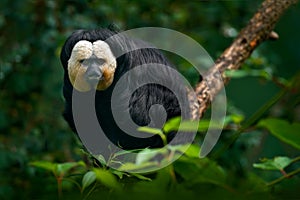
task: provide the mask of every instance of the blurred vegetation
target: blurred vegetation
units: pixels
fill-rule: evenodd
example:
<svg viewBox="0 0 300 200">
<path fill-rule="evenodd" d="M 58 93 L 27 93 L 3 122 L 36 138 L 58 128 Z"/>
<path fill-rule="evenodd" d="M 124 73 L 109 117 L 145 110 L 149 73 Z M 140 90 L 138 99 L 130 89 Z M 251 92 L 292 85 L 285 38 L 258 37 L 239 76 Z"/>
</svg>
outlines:
<svg viewBox="0 0 300 200">
<path fill-rule="evenodd" d="M 261 2 L 260 0 L 246 1 L 170 1 L 166 0 L 157 2 L 145 0 L 124 1 L 70 0 L 66 1 L 28 0 L 0 0 L 0 44 L 1 48 L 0 71 L 0 199 L 55 199 L 60 195 L 64 198 L 70 197 L 111 198 L 133 198 L 172 198 L 176 199 L 209 197 L 240 198 L 246 195 L 254 198 L 259 197 L 295 199 L 299 197 L 300 180 L 299 173 L 300 113 L 300 74 L 300 43 L 299 4 L 288 11 L 282 18 L 275 29 L 281 37 L 278 41 L 265 43 L 257 49 L 244 65 L 241 71 L 229 75 L 234 77 L 226 88 L 228 103 L 228 116 L 231 120 L 227 125 L 217 146 L 208 158 L 199 160 L 197 150 L 191 150 L 171 166 L 150 175 L 129 174 L 101 168 L 95 169 L 85 162 L 85 156 L 77 140 L 66 124 L 61 116 L 64 104 L 62 96 L 62 77 L 63 73 L 59 58 L 60 49 L 67 36 L 75 29 L 104 27 L 113 23 L 122 30 L 150 26 L 170 28 L 186 34 L 196 40 L 215 58 L 228 46 L 239 31 L 247 22 Z M 195 78 L 192 67 L 174 57 L 173 61 L 184 75 L 191 80 Z"/>
</svg>

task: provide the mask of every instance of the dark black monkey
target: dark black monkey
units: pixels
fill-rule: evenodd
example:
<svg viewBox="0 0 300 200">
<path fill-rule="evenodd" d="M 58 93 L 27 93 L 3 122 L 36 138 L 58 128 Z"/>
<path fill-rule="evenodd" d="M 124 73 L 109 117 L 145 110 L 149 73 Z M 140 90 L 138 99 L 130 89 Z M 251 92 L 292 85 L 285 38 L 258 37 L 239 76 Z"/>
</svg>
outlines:
<svg viewBox="0 0 300 200">
<path fill-rule="evenodd" d="M 60 58 L 64 69 L 64 81 L 63 92 L 65 99 L 65 106 L 64 117 L 74 132 L 76 132 L 72 109 L 72 92 L 84 95 L 96 90 L 95 99 L 95 104 L 96 114 L 101 127 L 109 140 L 118 146 L 124 149 L 137 149 L 163 147 L 163 142 L 160 136 L 156 135 L 146 138 L 142 138 L 134 137 L 125 133 L 118 127 L 112 114 L 111 105 L 111 96 L 114 88 L 119 79 L 128 71 L 138 66 L 145 64 L 151 64 L 151 68 L 154 64 L 166 65 L 159 73 L 155 70 L 154 76 L 165 80 L 167 85 L 173 85 L 181 98 L 182 103 L 186 108 L 182 109 L 179 104 L 178 96 L 164 85 L 152 83 L 143 85 L 134 91 L 131 95 L 128 107 L 132 120 L 139 126 L 148 126 L 152 118 L 149 114 L 149 110 L 152 106 L 157 104 L 163 106 L 166 116 L 166 120 L 180 115 L 182 119 L 189 119 L 189 114 L 187 92 L 186 88 L 181 79 L 177 76 L 170 77 L 170 67 L 174 68 L 161 52 L 157 49 L 148 45 L 148 47 L 134 50 L 116 57 L 117 53 L 141 44 L 147 44 L 142 41 L 128 38 L 109 28 L 104 28 L 95 30 L 79 30 L 74 32 L 66 41 L 62 49 Z M 127 81 L 137 81 L 137 77 L 150 76 L 149 71 L 140 70 L 134 73 Z M 167 137 L 169 143 L 174 137 L 175 133 L 169 133 Z M 120 100 L 127 91 L 125 84 L 123 93 L 119 94 Z M 154 123 L 152 126 L 159 128 L 160 125 Z"/>
</svg>

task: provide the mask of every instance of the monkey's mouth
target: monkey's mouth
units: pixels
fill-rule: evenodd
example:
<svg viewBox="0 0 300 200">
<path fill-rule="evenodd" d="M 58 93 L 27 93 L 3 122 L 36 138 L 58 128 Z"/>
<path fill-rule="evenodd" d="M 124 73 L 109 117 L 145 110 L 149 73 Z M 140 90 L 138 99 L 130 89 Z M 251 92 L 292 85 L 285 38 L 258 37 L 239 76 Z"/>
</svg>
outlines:
<svg viewBox="0 0 300 200">
<path fill-rule="evenodd" d="M 96 77 L 87 77 L 86 80 L 89 85 L 93 87 L 97 86 L 99 82 L 103 80 L 103 76 L 98 76 Z"/>
</svg>

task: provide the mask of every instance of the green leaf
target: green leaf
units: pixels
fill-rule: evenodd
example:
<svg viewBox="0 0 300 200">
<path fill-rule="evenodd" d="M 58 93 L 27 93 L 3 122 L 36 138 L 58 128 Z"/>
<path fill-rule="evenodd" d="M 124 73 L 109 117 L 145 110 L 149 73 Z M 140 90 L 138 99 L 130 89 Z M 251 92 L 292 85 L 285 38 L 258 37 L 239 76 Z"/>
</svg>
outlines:
<svg viewBox="0 0 300 200">
<path fill-rule="evenodd" d="M 67 162 L 65 163 L 57 164 L 57 166 L 55 172 L 57 174 L 61 176 L 62 175 L 64 175 L 68 173 L 70 169 L 72 169 L 73 168 L 81 165 L 81 163 L 77 162 Z"/>
<path fill-rule="evenodd" d="M 118 176 L 119 179 L 122 179 L 123 177 L 126 173 L 125 173 L 121 171 L 120 171 L 110 168 L 110 172 L 117 176 Z"/>
<path fill-rule="evenodd" d="M 300 123 L 292 123 L 292 124 L 284 120 L 272 118 L 267 119 L 262 120 L 258 123 L 258 127 L 263 127 L 268 129 L 271 133 L 273 135 L 282 141 L 298 149 L 300 149 Z"/>
<path fill-rule="evenodd" d="M 98 160 L 101 164 L 106 165 L 107 163 L 103 155 L 95 155 L 94 158 Z"/>
<path fill-rule="evenodd" d="M 194 132 L 198 130 L 199 125 L 198 121 L 181 121 L 180 117 L 176 117 L 166 122 L 163 128 L 164 132 L 168 133 L 172 131 L 181 131 Z M 205 127 L 204 129 L 206 130 Z"/>
<path fill-rule="evenodd" d="M 82 180 L 82 191 L 83 191 L 89 186 L 96 181 L 96 173 L 94 171 L 90 171 L 86 173 L 85 174 Z"/>
<path fill-rule="evenodd" d="M 161 130 L 156 128 L 147 127 L 143 126 L 145 127 L 140 127 L 139 126 L 138 131 L 149 133 L 154 135 L 159 134 L 157 135 L 163 134 Z"/>
<path fill-rule="evenodd" d="M 150 169 L 156 169 L 159 164 L 156 162 L 149 162 L 143 163 L 139 165 L 137 165 L 133 163 L 128 162 L 128 163 L 121 164 L 123 165 L 117 169 L 121 171 L 133 172 L 135 172 L 144 171 L 146 169 L 150 171 L 152 170 Z"/>
<path fill-rule="evenodd" d="M 159 135 L 163 141 L 164 145 L 168 144 L 167 143 L 167 139 L 162 130 L 160 129 L 148 127 L 139 127 L 138 130 L 139 131 L 145 132 L 156 135 Z"/>
<path fill-rule="evenodd" d="M 195 158 L 199 158 L 200 150 L 200 146 L 198 145 L 193 144 L 189 146 L 189 147 L 184 153 L 186 156 Z"/>
<path fill-rule="evenodd" d="M 200 159 L 194 159 L 185 157 L 181 157 L 178 161 L 174 163 L 174 168 L 177 173 L 191 184 L 204 183 L 211 183 L 217 185 L 222 185 L 222 186 L 226 184 L 226 175 L 223 169 L 215 162 L 206 158 Z"/>
<path fill-rule="evenodd" d="M 47 161 L 38 161 L 34 162 L 31 162 L 30 165 L 41 168 L 46 170 L 51 171 L 57 176 L 62 176 L 64 175 L 71 169 L 78 166 L 83 166 L 85 165 L 82 161 L 76 162 L 57 163 L 52 163 Z"/>
<path fill-rule="evenodd" d="M 45 170 L 55 172 L 56 168 L 57 168 L 57 164 L 56 163 L 52 163 L 47 161 L 34 161 L 36 162 L 31 162 L 30 165 L 36 167 L 41 168 Z"/>
<path fill-rule="evenodd" d="M 204 131 L 206 130 L 208 126 L 204 123 L 206 122 L 205 120 L 201 120 L 200 123 L 196 121 L 185 121 L 181 122 L 179 127 L 178 128 L 179 131 L 196 132 L 197 131 Z M 208 123 L 209 125 L 209 122 Z"/>
<path fill-rule="evenodd" d="M 168 133 L 172 131 L 178 131 L 193 132 L 197 131 L 202 132 L 206 131 L 209 127 L 217 129 L 221 129 L 224 127 L 222 126 L 221 126 L 217 123 L 215 123 L 210 120 L 206 120 L 202 119 L 199 121 L 180 121 L 180 118 L 175 118 L 166 122 L 163 128 L 164 132 Z"/>
<path fill-rule="evenodd" d="M 161 154 L 162 152 L 162 154 L 166 153 L 167 149 L 163 148 L 164 149 L 147 149 L 143 150 L 137 154 L 136 161 L 136 165 L 140 165 L 144 163 L 145 163 L 153 158 L 159 154 Z"/>
<path fill-rule="evenodd" d="M 173 118 L 167 121 L 164 126 L 163 128 L 164 132 L 168 133 L 175 130 L 178 130 L 179 125 L 181 121 L 181 118 L 180 117 L 176 117 L 174 118 Z"/>
<path fill-rule="evenodd" d="M 243 121 L 245 117 L 242 115 L 236 114 L 232 114 L 227 116 L 226 116 L 224 124 L 224 126 L 230 124 L 228 123 L 232 122 L 236 124 L 239 124 Z"/>
<path fill-rule="evenodd" d="M 282 170 L 286 167 L 291 164 L 293 160 L 287 157 L 276 157 L 273 159 L 264 159 L 263 158 L 262 163 L 255 163 L 254 162 L 253 167 L 266 170 Z"/>
<path fill-rule="evenodd" d="M 119 190 L 121 189 L 121 185 L 120 184 L 117 180 L 116 178 L 110 171 L 102 169 L 96 168 L 94 168 L 93 171 L 94 171 L 96 175 L 96 179 L 100 181 L 101 183 L 109 188 L 117 190 Z"/>
<path fill-rule="evenodd" d="M 131 175 L 141 180 L 150 181 L 152 181 L 152 179 L 144 176 L 140 174 L 132 173 L 131 174 Z"/>
</svg>

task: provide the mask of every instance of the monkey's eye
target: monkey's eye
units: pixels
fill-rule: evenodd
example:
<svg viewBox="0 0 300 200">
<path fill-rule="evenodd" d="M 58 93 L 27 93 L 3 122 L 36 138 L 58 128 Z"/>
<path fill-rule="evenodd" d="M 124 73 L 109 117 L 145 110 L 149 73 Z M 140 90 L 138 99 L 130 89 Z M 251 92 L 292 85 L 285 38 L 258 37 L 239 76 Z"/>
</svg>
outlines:
<svg viewBox="0 0 300 200">
<path fill-rule="evenodd" d="M 79 59 L 79 63 L 83 64 L 81 63 L 83 63 L 85 59 L 81 59 L 80 61 Z"/>
<path fill-rule="evenodd" d="M 97 61 L 99 65 L 101 65 L 105 63 L 107 61 L 105 59 L 99 58 Z"/>
</svg>

